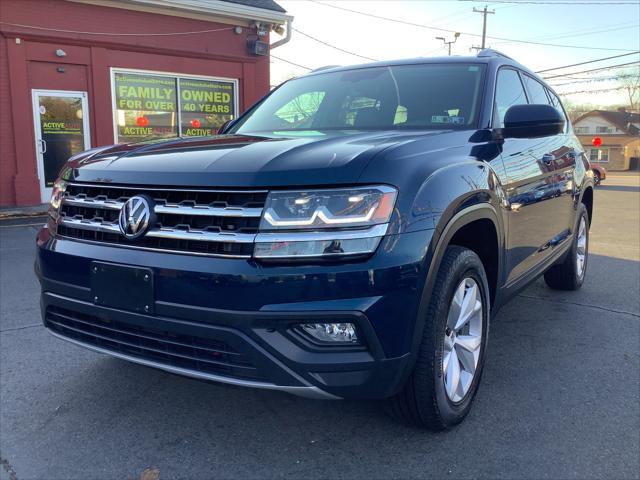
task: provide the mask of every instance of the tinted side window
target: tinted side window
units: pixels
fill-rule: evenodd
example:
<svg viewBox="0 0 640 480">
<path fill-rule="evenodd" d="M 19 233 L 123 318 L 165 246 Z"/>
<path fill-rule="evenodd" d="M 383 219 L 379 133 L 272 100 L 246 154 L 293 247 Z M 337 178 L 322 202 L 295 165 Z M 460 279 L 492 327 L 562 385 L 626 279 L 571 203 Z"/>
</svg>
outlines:
<svg viewBox="0 0 640 480">
<path fill-rule="evenodd" d="M 498 73 L 496 91 L 494 117 L 495 124 L 501 128 L 504 127 L 504 117 L 507 111 L 511 106 L 516 105 L 527 104 L 527 98 L 519 75 L 515 70 L 509 69 L 501 69 Z"/>
<path fill-rule="evenodd" d="M 535 104 L 551 104 L 548 98 L 543 85 L 528 75 L 524 75 L 523 78 L 529 95 L 530 103 Z"/>
<path fill-rule="evenodd" d="M 550 99 L 552 105 L 556 108 L 561 112 L 565 119 L 565 130 L 563 131 L 567 132 L 568 131 L 569 123 L 569 119 L 568 119 L 565 111 L 558 97 L 551 90 L 547 89 L 546 90 L 548 95 Z"/>
</svg>

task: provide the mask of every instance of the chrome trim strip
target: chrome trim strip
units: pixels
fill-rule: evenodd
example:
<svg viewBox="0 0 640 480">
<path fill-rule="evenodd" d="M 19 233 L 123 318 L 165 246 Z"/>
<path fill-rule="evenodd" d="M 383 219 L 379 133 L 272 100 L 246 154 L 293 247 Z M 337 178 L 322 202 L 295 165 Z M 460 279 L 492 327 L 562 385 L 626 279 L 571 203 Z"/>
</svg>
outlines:
<svg viewBox="0 0 640 480">
<path fill-rule="evenodd" d="M 93 221 L 87 221 L 78 219 L 71 217 L 62 217 L 61 224 L 67 227 L 85 230 L 96 231 L 100 232 L 109 233 L 122 234 L 121 230 L 117 224 L 102 223 Z"/>
<path fill-rule="evenodd" d="M 55 232 L 55 236 L 66 241 L 71 241 L 84 243 L 88 245 L 94 245 L 100 247 L 109 247 L 129 249 L 133 249 L 150 252 L 175 254 L 182 255 L 196 256 L 213 258 L 232 259 L 247 259 L 251 258 L 251 255 L 226 254 L 219 254 L 181 250 L 176 250 L 153 247 L 145 247 L 136 245 L 111 242 L 105 242 L 94 240 L 88 240 L 75 237 L 69 237 Z"/>
<path fill-rule="evenodd" d="M 192 216 L 230 217 L 239 217 L 248 218 L 246 217 L 259 218 L 262 214 L 262 208 L 227 207 L 213 207 L 206 205 L 184 206 L 175 204 L 159 204 L 155 204 L 154 213 L 170 214 L 174 214 Z"/>
<path fill-rule="evenodd" d="M 134 190 L 156 191 L 198 192 L 227 193 L 268 193 L 268 190 L 245 190 L 240 188 L 238 189 L 194 189 L 174 187 L 152 187 L 123 185 L 114 185 L 105 183 L 99 184 L 88 183 L 68 182 L 68 186 L 103 188 Z"/>
<path fill-rule="evenodd" d="M 320 188 L 316 189 L 312 188 L 307 189 L 303 188 L 294 189 L 272 190 L 270 191 L 275 194 L 286 193 L 284 194 L 293 193 L 301 193 L 305 192 L 322 193 L 334 193 L 337 191 L 347 191 L 370 190 L 378 190 L 383 193 L 397 193 L 398 189 L 389 185 L 379 184 L 374 184 L 372 185 L 360 185 L 352 187 L 342 187 Z"/>
<path fill-rule="evenodd" d="M 239 386 L 282 391 L 303 397 L 319 399 L 338 399 L 340 398 L 311 385 L 299 387 L 295 386 L 280 386 L 275 384 L 269 383 L 237 379 L 199 372 L 191 370 L 164 364 L 115 352 L 88 344 L 66 337 L 47 328 L 46 329 L 49 333 L 55 337 L 96 352 L 108 355 L 134 363 L 163 370 L 172 373 L 194 378 L 207 380 Z"/>
<path fill-rule="evenodd" d="M 258 218 L 262 216 L 262 208 L 226 207 L 212 207 L 208 205 L 203 205 L 185 206 L 177 204 L 169 204 L 157 203 L 154 208 L 155 213 L 194 216 L 227 217 Z M 105 200 L 86 197 L 78 197 L 64 196 L 63 203 L 67 205 L 90 208 L 99 208 L 119 211 L 123 207 L 124 203 L 116 200 Z"/>
<path fill-rule="evenodd" d="M 255 238 L 256 243 L 300 242 L 309 241 L 322 241 L 341 240 L 358 239 L 384 236 L 388 229 L 388 224 L 378 224 L 367 229 L 349 230 L 334 230 L 307 232 L 301 231 L 294 232 L 270 233 L 258 233 Z"/>
<path fill-rule="evenodd" d="M 222 232 L 212 232 L 200 230 L 179 230 L 162 228 L 160 229 L 151 229 L 145 233 L 144 237 L 154 237 L 180 240 L 218 242 L 229 243 L 253 243 L 257 234 L 230 233 Z"/>
<path fill-rule="evenodd" d="M 160 228 L 160 229 L 155 228 L 146 232 L 143 236 L 181 240 L 232 243 L 254 243 L 256 234 L 252 234 L 217 232 L 212 232 L 200 230 L 180 230 Z M 122 234 L 120 227 L 116 224 L 111 224 L 82 220 L 69 217 L 62 217 L 61 224 L 67 227 L 109 233 Z"/>
<path fill-rule="evenodd" d="M 121 202 L 114 200 L 101 200 L 90 198 L 84 198 L 72 197 L 64 196 L 63 199 L 63 204 L 74 206 L 92 208 L 100 208 L 120 211 L 125 202 Z"/>
</svg>

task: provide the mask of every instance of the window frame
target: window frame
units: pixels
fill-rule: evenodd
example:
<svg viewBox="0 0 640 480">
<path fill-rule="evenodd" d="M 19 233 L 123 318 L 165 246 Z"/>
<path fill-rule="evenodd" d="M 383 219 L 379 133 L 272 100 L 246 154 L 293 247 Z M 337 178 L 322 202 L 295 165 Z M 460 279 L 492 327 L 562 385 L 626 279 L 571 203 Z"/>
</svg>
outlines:
<svg viewBox="0 0 640 480">
<path fill-rule="evenodd" d="M 497 121 L 499 117 L 496 117 L 497 113 L 497 95 L 498 79 L 501 71 L 506 70 L 511 70 L 515 71 L 518 76 L 523 91 L 528 105 L 530 102 L 529 95 L 522 78 L 523 72 L 519 69 L 513 66 L 509 65 L 503 65 L 498 68 L 496 72 L 494 84 L 492 103 L 491 126 L 492 129 L 497 129 L 502 128 Z"/>
<path fill-rule="evenodd" d="M 558 102 L 560 109 L 564 116 L 565 120 L 565 127 L 563 133 L 566 134 L 573 131 L 573 126 L 560 97 L 557 93 L 552 90 L 548 85 L 544 85 L 551 104 L 549 104 L 555 108 L 558 108 L 553 105 L 553 99 L 552 95 L 555 96 Z"/>
<path fill-rule="evenodd" d="M 524 72 L 520 72 L 521 76 L 522 82 L 526 91 L 528 99 L 531 103 L 532 99 L 531 96 L 532 96 L 527 83 L 527 77 L 530 81 L 538 83 L 542 89 L 545 96 L 547 100 L 547 105 L 553 106 L 552 101 L 549 95 L 549 90 L 547 86 L 533 76 L 529 74 Z"/>
<path fill-rule="evenodd" d="M 224 82 L 233 84 L 234 92 L 233 106 L 234 110 L 234 118 L 231 120 L 236 120 L 240 117 L 239 102 L 240 91 L 239 88 L 239 79 L 235 78 L 219 77 L 195 74 L 173 72 L 115 67 L 109 67 L 110 80 L 113 134 L 114 144 L 119 144 L 118 132 L 115 77 L 116 73 L 125 73 L 144 75 L 159 77 L 169 77 L 175 79 L 176 83 L 176 105 L 177 127 L 177 136 L 174 138 L 182 138 L 182 116 L 182 110 L 180 90 L 180 79 L 186 79 L 217 81 Z"/>
</svg>

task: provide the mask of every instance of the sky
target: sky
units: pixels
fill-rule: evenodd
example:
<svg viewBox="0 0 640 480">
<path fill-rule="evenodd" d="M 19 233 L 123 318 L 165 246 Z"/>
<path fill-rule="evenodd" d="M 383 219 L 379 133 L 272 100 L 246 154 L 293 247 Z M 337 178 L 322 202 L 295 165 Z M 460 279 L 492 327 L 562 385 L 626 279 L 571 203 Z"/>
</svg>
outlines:
<svg viewBox="0 0 640 480">
<path fill-rule="evenodd" d="M 535 71 L 628 53 L 640 50 L 640 1 L 624 0 L 528 0 L 487 2 L 463 0 L 276 0 L 295 19 L 291 42 L 272 50 L 271 83 L 276 85 L 287 79 L 308 72 L 304 67 L 315 68 L 327 65 L 347 65 L 371 62 L 364 57 L 379 60 L 447 55 L 447 48 L 439 37 L 452 40 L 456 31 L 461 33 L 452 49 L 452 55 L 474 55 L 470 48 L 481 44 L 482 15 L 472 11 L 487 6 L 496 13 L 487 16 L 487 46 L 503 52 Z M 579 104 L 608 105 L 629 103 L 625 91 L 589 93 L 573 93 L 614 88 L 621 85 L 613 76 L 640 74 L 638 63 L 634 65 L 548 80 L 558 93 L 572 93 L 561 98 Z M 541 74 L 544 77 L 639 61 L 640 53 L 627 56 Z M 450 32 L 399 23 L 350 12 L 345 9 L 446 30 Z M 357 54 L 361 57 L 336 50 L 303 34 Z M 569 47 L 519 43 L 514 40 L 573 46 Z M 280 38 L 274 34 L 272 42 Z M 281 59 L 300 65 L 296 66 Z"/>
</svg>

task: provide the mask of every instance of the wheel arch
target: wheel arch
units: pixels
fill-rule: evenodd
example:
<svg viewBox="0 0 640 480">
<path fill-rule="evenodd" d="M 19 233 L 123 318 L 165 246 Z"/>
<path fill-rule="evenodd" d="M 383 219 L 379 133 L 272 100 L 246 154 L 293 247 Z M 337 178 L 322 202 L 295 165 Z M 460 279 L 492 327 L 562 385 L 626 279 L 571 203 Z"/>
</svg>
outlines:
<svg viewBox="0 0 640 480">
<path fill-rule="evenodd" d="M 484 265 L 487 260 L 491 263 L 487 272 L 488 281 L 494 284 L 490 285 L 491 307 L 492 312 L 500 305 L 500 286 L 503 275 L 503 264 L 504 234 L 498 213 L 493 205 L 488 203 L 481 203 L 465 207 L 459 211 L 448 220 L 444 222 L 444 226 L 438 227 L 429 247 L 430 254 L 426 255 L 425 264 L 426 275 L 419 304 L 412 340 L 411 353 L 415 358 L 426 323 L 426 312 L 443 256 L 448 246 L 453 245 L 463 246 L 475 251 L 480 250 L 480 257 Z M 493 251 L 479 249 L 477 243 L 472 243 L 472 235 L 480 233 L 482 228 L 482 238 L 486 239 L 487 234 L 496 236 L 491 243 Z M 486 227 L 490 227 L 487 233 Z"/>
<path fill-rule="evenodd" d="M 587 210 L 589 221 L 589 226 L 591 226 L 593 217 L 593 202 L 594 198 L 593 189 L 590 185 L 584 189 L 580 201 L 580 203 L 584 204 Z"/>
</svg>

